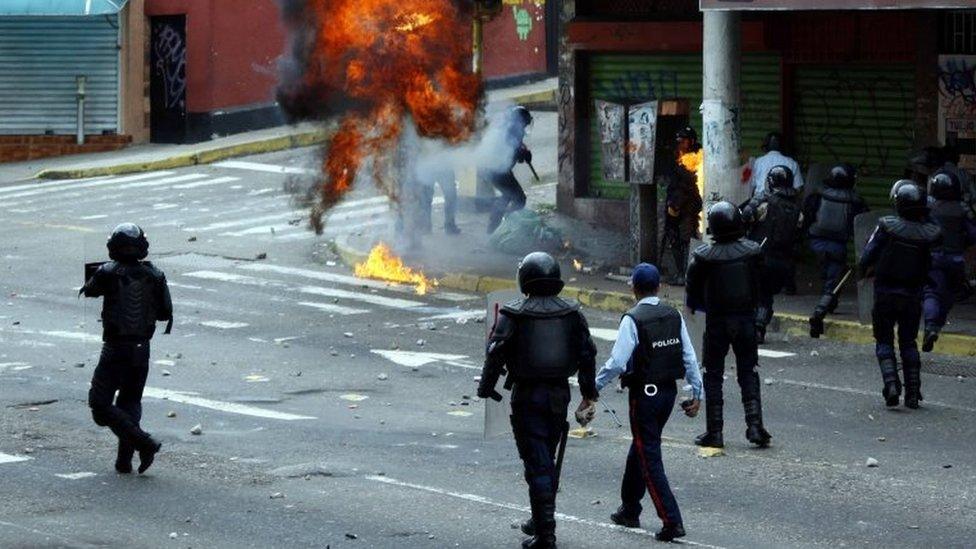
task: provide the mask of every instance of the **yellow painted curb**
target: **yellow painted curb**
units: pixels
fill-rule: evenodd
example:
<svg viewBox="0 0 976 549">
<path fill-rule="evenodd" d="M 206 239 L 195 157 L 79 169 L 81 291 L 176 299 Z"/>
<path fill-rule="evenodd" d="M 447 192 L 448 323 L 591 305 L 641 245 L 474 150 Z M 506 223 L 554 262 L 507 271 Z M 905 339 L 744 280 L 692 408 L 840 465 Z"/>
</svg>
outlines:
<svg viewBox="0 0 976 549">
<path fill-rule="evenodd" d="M 512 103 L 523 104 L 554 103 L 556 100 L 556 89 L 521 94 L 508 98 Z"/>
<path fill-rule="evenodd" d="M 215 148 L 193 153 L 186 153 L 148 162 L 130 163 L 88 168 L 68 168 L 43 170 L 34 177 L 40 179 L 78 179 L 103 176 L 109 176 L 163 170 L 212 163 L 235 157 L 273 152 L 323 143 L 328 139 L 330 132 L 318 130 L 314 131 Z"/>
</svg>

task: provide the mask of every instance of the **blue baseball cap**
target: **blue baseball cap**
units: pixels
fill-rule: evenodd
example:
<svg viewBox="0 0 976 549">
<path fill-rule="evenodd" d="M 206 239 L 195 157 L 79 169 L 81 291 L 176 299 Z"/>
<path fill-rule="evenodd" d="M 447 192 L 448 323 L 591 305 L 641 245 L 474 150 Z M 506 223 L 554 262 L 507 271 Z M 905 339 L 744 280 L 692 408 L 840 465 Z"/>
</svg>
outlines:
<svg viewBox="0 0 976 549">
<path fill-rule="evenodd" d="M 654 290 L 658 288 L 660 284 L 660 274 L 657 267 L 648 263 L 640 263 L 634 269 L 631 278 L 631 285 L 637 289 L 646 290 Z"/>
</svg>

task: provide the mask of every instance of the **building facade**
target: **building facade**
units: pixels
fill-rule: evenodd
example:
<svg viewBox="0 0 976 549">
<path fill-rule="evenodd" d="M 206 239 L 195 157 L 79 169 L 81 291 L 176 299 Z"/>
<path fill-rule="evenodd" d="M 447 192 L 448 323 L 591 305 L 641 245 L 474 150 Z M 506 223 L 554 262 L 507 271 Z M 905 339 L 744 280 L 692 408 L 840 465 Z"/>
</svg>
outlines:
<svg viewBox="0 0 976 549">
<path fill-rule="evenodd" d="M 778 11 L 746 11 L 742 12 L 738 129 L 741 142 L 740 159 L 744 171 L 750 159 L 760 156 L 763 135 L 770 131 L 783 131 L 790 151 L 816 185 L 825 169 L 836 162 L 849 162 L 859 169 L 861 191 L 873 206 L 885 205 L 891 182 L 903 175 L 911 152 L 925 146 L 953 143 L 962 150 L 964 163 L 976 164 L 972 122 L 975 112 L 966 98 L 974 89 L 973 71 L 976 48 L 976 12 L 958 10 L 906 9 L 809 10 L 799 7 L 830 4 L 785 0 Z M 614 227 L 627 229 L 629 184 L 603 178 L 600 137 L 595 114 L 596 99 L 633 104 L 654 100 L 687 100 L 690 124 L 701 133 L 702 63 L 702 14 L 694 0 L 633 0 L 611 3 L 577 0 L 563 7 L 564 30 L 560 46 L 560 163 L 558 209 L 595 222 L 614 220 Z M 741 8 L 779 1 L 731 2 L 704 0 L 708 3 Z M 911 3 L 885 1 L 886 5 Z"/>
</svg>

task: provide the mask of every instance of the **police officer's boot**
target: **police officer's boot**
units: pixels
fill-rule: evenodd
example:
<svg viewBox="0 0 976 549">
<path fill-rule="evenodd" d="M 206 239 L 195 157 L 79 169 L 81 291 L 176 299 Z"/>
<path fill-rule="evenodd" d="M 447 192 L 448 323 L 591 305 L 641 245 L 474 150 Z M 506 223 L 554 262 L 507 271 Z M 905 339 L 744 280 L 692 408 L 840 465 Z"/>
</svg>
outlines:
<svg viewBox="0 0 976 549">
<path fill-rule="evenodd" d="M 746 437 L 749 442 L 763 448 L 768 446 L 772 436 L 763 428 L 762 412 L 761 401 L 757 398 L 744 402 L 745 419 L 747 426 Z"/>
<path fill-rule="evenodd" d="M 695 442 L 696 445 L 705 447 L 724 448 L 723 433 L 722 433 L 724 424 L 723 417 L 723 405 L 714 403 L 710 400 L 706 398 L 706 432 L 696 437 Z"/>
<path fill-rule="evenodd" d="M 831 303 L 836 308 L 836 299 L 832 294 L 828 293 L 823 295 L 818 302 L 812 315 L 809 320 L 810 326 L 810 336 L 815 339 L 820 337 L 824 332 L 824 320 L 831 308 Z"/>
<path fill-rule="evenodd" d="M 520 525 L 520 530 L 526 535 L 531 536 L 535 536 L 536 532 L 534 520 L 530 517 Z"/>
<path fill-rule="evenodd" d="M 155 456 L 161 449 L 161 444 L 145 432 L 138 439 L 138 450 L 140 458 L 140 464 L 138 470 L 138 474 L 143 474 L 152 465 Z"/>
<path fill-rule="evenodd" d="M 904 403 L 907 408 L 914 409 L 919 409 L 919 400 L 923 400 L 920 390 L 921 379 L 920 378 L 920 364 L 915 363 L 913 364 L 906 362 L 902 365 L 904 366 L 905 396 Z"/>
<path fill-rule="evenodd" d="M 525 549 L 556 549 L 555 526 L 555 502 L 551 499 L 531 499 L 532 520 L 535 532 L 532 537 L 523 541 L 522 546 Z"/>
<path fill-rule="evenodd" d="M 886 406 L 891 407 L 898 405 L 902 387 L 898 374 L 896 361 L 892 358 L 883 358 L 878 360 L 884 385 L 882 394 L 885 399 Z"/>
<path fill-rule="evenodd" d="M 757 308 L 755 321 L 756 331 L 756 336 L 757 344 L 761 345 L 765 343 L 766 332 L 769 313 L 769 309 L 765 307 L 761 306 Z"/>
<path fill-rule="evenodd" d="M 930 324 L 925 327 L 922 349 L 923 352 L 931 352 L 933 349 L 935 344 L 939 337 L 940 327 Z"/>
<path fill-rule="evenodd" d="M 120 474 L 130 474 L 133 470 L 131 461 L 132 462 L 135 450 L 133 446 L 120 438 L 117 453 L 117 459 L 115 463 L 115 469 Z"/>
</svg>

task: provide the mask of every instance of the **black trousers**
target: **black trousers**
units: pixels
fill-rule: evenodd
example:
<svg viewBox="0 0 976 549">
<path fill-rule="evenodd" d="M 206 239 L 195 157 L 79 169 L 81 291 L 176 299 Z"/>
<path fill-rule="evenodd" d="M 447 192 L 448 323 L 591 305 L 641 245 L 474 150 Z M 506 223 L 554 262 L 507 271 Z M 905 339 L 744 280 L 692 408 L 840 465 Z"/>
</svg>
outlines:
<svg viewBox="0 0 976 549">
<path fill-rule="evenodd" d="M 876 293 L 874 307 L 872 312 L 873 326 L 873 334 L 876 341 L 876 355 L 879 361 L 895 360 L 895 341 L 896 325 L 898 346 L 904 369 L 917 371 L 921 368 L 917 342 L 922 310 L 921 298 L 896 294 Z"/>
<path fill-rule="evenodd" d="M 104 343 L 102 349 L 99 362 L 94 372 L 89 393 L 88 400 L 94 422 L 98 425 L 110 428 L 119 439 L 121 444 L 136 450 L 144 448 L 150 442 L 149 435 L 140 428 L 142 409 L 141 400 L 148 373 L 148 364 L 150 352 L 149 341 L 144 342 Z"/>
<path fill-rule="evenodd" d="M 523 209 L 526 205 L 527 197 L 522 187 L 511 171 L 490 175 L 491 184 L 497 189 L 501 196 L 495 198 L 493 204 L 489 225 L 489 227 L 497 227 L 506 213 Z"/>
<path fill-rule="evenodd" d="M 649 494 L 658 516 L 665 526 L 682 524 L 681 514 L 665 473 L 661 448 L 662 431 L 672 412 L 677 394 L 677 384 L 673 380 L 666 383 L 656 384 L 653 389 L 634 388 L 630 390 L 630 422 L 633 439 L 628 455 L 621 487 L 621 497 L 625 513 L 632 517 L 638 517 L 642 509 L 640 502 L 645 494 Z"/>
<path fill-rule="evenodd" d="M 512 395 L 512 410 L 511 419 L 517 448 L 524 465 L 525 479 L 528 486 L 530 499 L 534 503 L 554 503 L 557 483 L 555 464 L 556 450 L 563 431 L 566 427 L 567 410 L 570 397 L 568 384 L 555 385 L 544 383 L 523 382 L 515 385 Z"/>
<path fill-rule="evenodd" d="M 730 346 L 736 358 L 736 377 L 741 390 L 743 403 L 760 399 L 760 389 L 759 378 L 756 368 L 758 364 L 758 350 L 754 317 L 749 315 L 722 316 L 710 314 L 706 316 L 706 324 L 703 347 L 704 387 L 707 405 L 720 407 L 723 403 L 723 386 L 724 362 Z"/>
<path fill-rule="evenodd" d="M 783 291 L 790 278 L 793 267 L 793 262 L 786 259 L 774 257 L 767 257 L 762 272 L 760 299 L 760 305 L 757 311 L 756 321 L 758 326 L 765 328 L 771 321 L 773 314 L 774 297 Z"/>
</svg>

